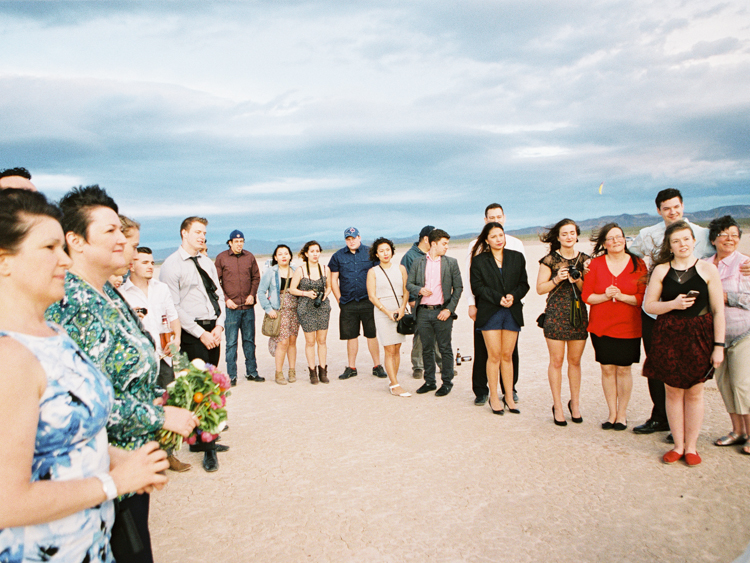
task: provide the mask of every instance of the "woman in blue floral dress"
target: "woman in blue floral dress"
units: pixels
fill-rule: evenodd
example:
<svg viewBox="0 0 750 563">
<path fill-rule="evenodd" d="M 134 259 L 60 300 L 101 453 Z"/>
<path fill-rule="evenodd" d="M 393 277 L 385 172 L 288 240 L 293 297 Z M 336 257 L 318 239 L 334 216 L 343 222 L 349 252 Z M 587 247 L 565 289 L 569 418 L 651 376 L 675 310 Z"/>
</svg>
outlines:
<svg viewBox="0 0 750 563">
<path fill-rule="evenodd" d="M 48 204 L 43 194 L 23 190 L 0 190 L 0 358 L 0 411 L 4 416 L 4 455 L 0 470 L 0 561 L 14 563 L 33 561 L 71 562 L 88 561 L 114 562 L 108 542 L 115 513 L 112 500 L 119 494 L 148 490 L 167 481 L 159 472 L 169 465 L 155 442 L 131 453 L 109 447 L 105 426 L 114 398 L 112 385 L 60 328 L 46 323 L 43 315 L 49 305 L 63 296 L 65 271 L 71 262 L 63 250 L 64 240 L 57 208 Z"/>
</svg>

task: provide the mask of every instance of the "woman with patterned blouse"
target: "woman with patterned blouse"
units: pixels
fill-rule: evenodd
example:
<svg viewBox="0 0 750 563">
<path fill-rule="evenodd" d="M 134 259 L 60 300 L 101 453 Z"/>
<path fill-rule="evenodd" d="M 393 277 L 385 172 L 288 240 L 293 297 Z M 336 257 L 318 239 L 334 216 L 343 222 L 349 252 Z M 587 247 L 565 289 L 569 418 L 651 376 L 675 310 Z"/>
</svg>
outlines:
<svg viewBox="0 0 750 563">
<path fill-rule="evenodd" d="M 121 231 L 117 204 L 98 186 L 71 189 L 59 202 L 63 212 L 62 223 L 68 251 L 73 263 L 65 279 L 65 297 L 47 310 L 47 318 L 61 325 L 71 337 L 109 378 L 114 388 L 114 405 L 107 423 L 109 443 L 125 449 L 135 449 L 156 438 L 157 432 L 163 428 L 187 437 L 198 422 L 189 410 L 155 405 L 158 394 L 156 384 L 158 365 L 154 344 L 135 313 L 107 281 L 109 276 L 121 269 L 126 262 L 123 252 L 127 240 Z M 120 499 L 113 532 L 112 546 L 117 563 L 132 561 L 147 563 L 152 561 L 148 521 L 149 496 L 145 494 Z M 133 553 L 124 522 L 134 520 L 143 549 Z"/>
<path fill-rule="evenodd" d="M 44 322 L 47 307 L 64 296 L 65 272 L 72 262 L 65 252 L 59 211 L 41 193 L 11 189 L 0 191 L 0 358 L 0 410 L 3 414 L 4 449 L 0 472 L 0 561 L 16 563 L 31 561 L 84 561 L 113 563 L 109 542 L 114 516 L 113 499 L 119 494 L 150 490 L 167 482 L 160 472 L 168 467 L 164 453 L 154 441 L 130 453 L 107 444 L 106 422 L 115 397 L 110 382 L 60 327 Z"/>
</svg>

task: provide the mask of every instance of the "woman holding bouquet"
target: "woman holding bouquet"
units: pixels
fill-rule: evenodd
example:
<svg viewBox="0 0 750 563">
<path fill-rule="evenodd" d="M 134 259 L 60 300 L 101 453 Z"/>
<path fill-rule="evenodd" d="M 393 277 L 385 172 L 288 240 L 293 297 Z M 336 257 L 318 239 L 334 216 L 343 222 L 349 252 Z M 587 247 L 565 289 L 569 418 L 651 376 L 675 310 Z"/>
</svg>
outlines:
<svg viewBox="0 0 750 563">
<path fill-rule="evenodd" d="M 167 479 L 160 472 L 167 468 L 166 454 L 153 441 L 132 452 L 108 446 L 105 426 L 115 396 L 110 382 L 59 327 L 44 322 L 47 307 L 64 296 L 65 272 L 72 262 L 63 249 L 65 239 L 59 222 L 60 212 L 38 192 L 9 189 L 0 192 L 0 358 L 0 408 L 4 422 L 4 454 L 0 469 L 0 557 L 4 561 L 28 561 L 33 560 L 114 562 L 109 543 L 114 516 L 113 499 L 119 495 L 161 488 Z"/>
<path fill-rule="evenodd" d="M 275 248 L 271 261 L 271 267 L 266 269 L 261 277 L 258 289 L 258 300 L 268 317 L 275 318 L 280 315 L 280 322 L 279 335 L 269 338 L 269 350 L 275 359 L 275 380 L 278 384 L 285 385 L 286 381 L 283 374 L 284 358 L 288 357 L 289 369 L 288 373 L 289 383 L 296 382 L 296 357 L 297 353 L 296 342 L 299 329 L 299 322 L 297 314 L 297 298 L 290 293 L 291 279 L 296 267 L 291 265 L 292 255 L 290 248 L 287 245 L 281 244 Z"/>
<path fill-rule="evenodd" d="M 122 232 L 116 203 L 98 185 L 73 189 L 60 200 L 63 213 L 62 223 L 68 255 L 72 258 L 72 265 L 65 277 L 65 296 L 47 310 L 47 318 L 61 325 L 68 334 L 109 378 L 115 390 L 115 400 L 107 423 L 108 439 L 111 444 L 129 450 L 135 449 L 155 439 L 162 428 L 188 437 L 198 421 L 188 409 L 156 406 L 158 365 L 154 343 L 141 324 L 136 314 L 106 280 L 126 265 L 124 250 L 127 241 Z M 112 547 L 117 563 L 129 562 L 148 563 L 152 561 L 148 519 L 149 496 L 145 494 L 120 498 L 112 536 Z M 125 525 L 129 520 L 135 524 L 142 549 L 134 553 L 130 528 Z"/>
<path fill-rule="evenodd" d="M 297 312 L 305 337 L 305 352 L 308 365 L 310 380 L 311 384 L 329 383 L 327 372 L 327 335 L 331 308 L 328 296 L 331 291 L 331 279 L 329 267 L 320 265 L 321 246 L 315 241 L 309 241 L 304 245 L 299 254 L 303 261 L 303 266 L 296 270 L 291 282 L 290 293 L 298 298 Z M 315 362 L 315 348 L 317 342 L 319 365 Z"/>
</svg>

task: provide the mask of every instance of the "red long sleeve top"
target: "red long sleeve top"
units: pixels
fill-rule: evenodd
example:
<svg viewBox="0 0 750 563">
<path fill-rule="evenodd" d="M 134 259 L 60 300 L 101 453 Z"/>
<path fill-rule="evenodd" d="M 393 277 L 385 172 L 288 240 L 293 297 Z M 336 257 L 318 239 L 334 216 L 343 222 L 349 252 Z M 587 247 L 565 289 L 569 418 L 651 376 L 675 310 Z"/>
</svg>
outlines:
<svg viewBox="0 0 750 563">
<path fill-rule="evenodd" d="M 589 267 L 590 271 L 586 274 L 582 291 L 582 299 L 587 302 L 591 294 L 604 294 L 609 286 L 616 285 L 623 294 L 636 296 L 636 305 L 631 305 L 618 301 L 608 300 L 600 304 L 590 305 L 589 315 L 588 332 L 600 336 L 606 336 L 625 339 L 641 337 L 641 307 L 647 283 L 646 278 L 647 270 L 643 260 L 637 259 L 638 266 L 634 273 L 631 261 L 618 276 L 614 276 L 609 269 L 604 254 L 592 260 Z"/>
</svg>

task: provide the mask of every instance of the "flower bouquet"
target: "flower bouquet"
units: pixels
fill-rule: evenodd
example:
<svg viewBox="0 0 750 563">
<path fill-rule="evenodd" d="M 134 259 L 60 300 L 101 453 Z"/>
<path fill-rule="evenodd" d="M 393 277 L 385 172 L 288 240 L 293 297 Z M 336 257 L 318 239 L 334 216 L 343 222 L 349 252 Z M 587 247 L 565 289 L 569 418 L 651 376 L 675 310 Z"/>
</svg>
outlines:
<svg viewBox="0 0 750 563">
<path fill-rule="evenodd" d="M 230 394 L 231 382 L 227 375 L 219 371 L 216 367 L 198 359 L 189 361 L 183 352 L 174 356 L 175 380 L 169 384 L 163 398 L 163 404 L 187 409 L 193 412 L 199 420 L 199 424 L 186 441 L 191 445 L 196 443 L 199 434 L 203 442 L 213 442 L 226 425 L 227 415 L 226 408 L 226 399 Z M 178 451 L 181 447 L 184 437 L 174 432 L 162 429 L 158 435 L 158 440 L 164 449 Z"/>
</svg>

